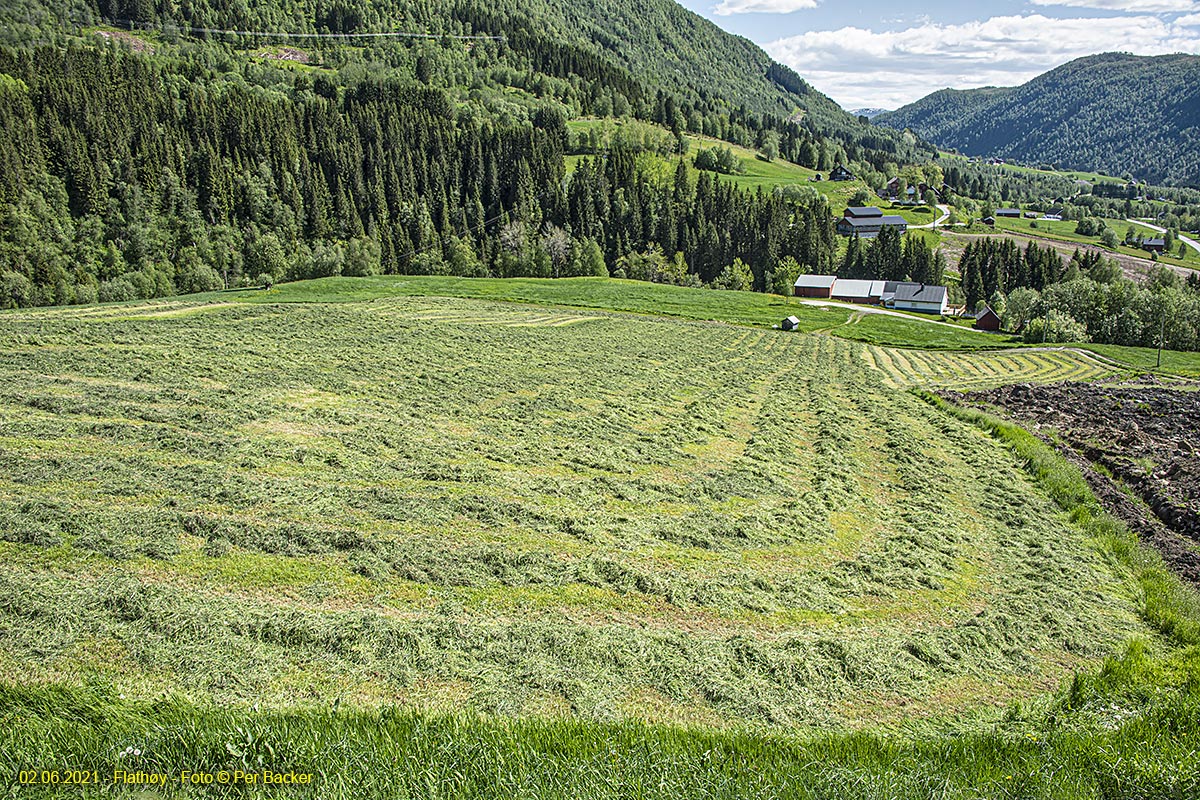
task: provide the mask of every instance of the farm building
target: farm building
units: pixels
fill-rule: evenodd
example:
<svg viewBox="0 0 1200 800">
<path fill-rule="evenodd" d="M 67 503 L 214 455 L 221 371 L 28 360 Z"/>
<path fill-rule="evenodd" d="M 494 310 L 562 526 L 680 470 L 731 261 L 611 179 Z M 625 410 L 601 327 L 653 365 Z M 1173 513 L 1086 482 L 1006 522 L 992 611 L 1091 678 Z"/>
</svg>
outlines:
<svg viewBox="0 0 1200 800">
<path fill-rule="evenodd" d="M 856 207 L 852 206 L 846 208 L 844 212 L 844 217 L 851 218 L 879 218 L 883 216 L 882 211 L 877 207 L 870 206 L 866 207 Z"/>
<path fill-rule="evenodd" d="M 834 284 L 837 280 L 835 276 L 815 275 L 800 275 L 794 285 L 794 294 L 799 297 L 818 298 L 830 298 Z"/>
<path fill-rule="evenodd" d="M 838 235 L 849 236 L 856 234 L 861 238 L 874 238 L 885 227 L 895 227 L 901 235 L 907 231 L 907 222 L 903 217 L 896 215 L 883 215 L 882 211 L 876 207 L 848 207 L 842 219 L 838 220 L 836 227 Z"/>
<path fill-rule="evenodd" d="M 1142 249 L 1148 252 L 1164 253 L 1166 248 L 1165 239 L 1163 238 L 1151 238 L 1149 239 L 1144 239 L 1141 244 Z"/>
<path fill-rule="evenodd" d="M 1020 209 L 1014 208 L 1001 208 L 995 210 L 995 217 L 1014 218 L 1020 218 L 1022 215 Z"/>
<path fill-rule="evenodd" d="M 989 216 L 981 219 L 982 224 L 990 226 L 995 226 L 995 217 Z"/>
<path fill-rule="evenodd" d="M 975 316 L 974 328 L 987 331 L 996 331 L 1000 330 L 1001 324 L 1001 319 L 990 307 L 985 305 Z"/>
<path fill-rule="evenodd" d="M 880 304 L 886 282 L 875 280 L 852 280 L 838 279 L 833 288 L 831 299 L 844 302 L 870 304 Z"/>
<path fill-rule="evenodd" d="M 780 327 L 786 331 L 792 331 L 799 328 L 800 323 L 797 317 L 793 316 L 789 316 L 783 320 Z"/>
<path fill-rule="evenodd" d="M 830 181 L 848 181 L 854 179 L 854 175 L 844 165 L 838 164 L 830 173 Z"/>
<path fill-rule="evenodd" d="M 890 281 L 885 284 L 881 299 L 886 307 L 901 310 L 944 315 L 948 308 L 948 296 L 946 287 L 908 282 L 896 282 Z"/>
</svg>

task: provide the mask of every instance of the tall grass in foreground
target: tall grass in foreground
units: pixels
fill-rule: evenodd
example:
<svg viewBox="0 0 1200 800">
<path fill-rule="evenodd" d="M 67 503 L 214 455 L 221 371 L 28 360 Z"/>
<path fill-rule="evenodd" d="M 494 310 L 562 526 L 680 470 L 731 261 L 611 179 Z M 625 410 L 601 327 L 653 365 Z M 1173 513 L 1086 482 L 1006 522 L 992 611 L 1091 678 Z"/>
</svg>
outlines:
<svg viewBox="0 0 1200 800">
<path fill-rule="evenodd" d="M 1200 693 L 1194 680 L 1188 688 L 1120 712 L 1127 715 L 1111 729 L 1076 730 L 1053 721 L 1027 730 L 914 743 L 865 734 L 831 735 L 805 740 L 747 732 L 709 732 L 629 723 L 609 725 L 572 721 L 517 721 L 480 718 L 428 717 L 407 713 L 339 713 L 327 710 L 293 713 L 250 713 L 170 702 L 132 706 L 97 690 L 52 688 L 8 689 L 0 693 L 6 712 L 0 766 L 12 786 L 20 769 L 40 768 L 96 770 L 106 784 L 116 769 L 171 775 L 167 795 L 183 794 L 176 779 L 182 770 L 204 773 L 269 770 L 313 774 L 313 785 L 281 789 L 212 785 L 187 789 L 187 794 L 215 796 L 490 798 L 780 798 L 1187 798 L 1200 791 L 1200 771 L 1194 741 L 1200 733 Z M 1123 678 L 1148 668 L 1146 655 L 1134 651 L 1111 669 Z M 12 787 L 19 796 L 48 796 L 64 792 L 63 787 Z M 107 788 L 83 794 L 111 794 Z"/>
<path fill-rule="evenodd" d="M 313 785 L 280 788 L 210 785 L 182 790 L 174 779 L 165 795 L 423 798 L 1041 798 L 1192 798 L 1200 796 L 1200 604 L 1195 593 L 1172 578 L 1159 559 L 1104 513 L 1080 474 L 1051 448 L 1018 427 L 980 412 L 955 408 L 933 395 L 920 395 L 932 405 L 979 426 L 1010 447 L 1055 501 L 1095 536 L 1099 547 L 1134 570 L 1145 594 L 1144 614 L 1163 632 L 1167 648 L 1135 642 L 1093 675 L 1080 675 L 1045 707 L 1013 707 L 992 733 L 911 741 L 867 733 L 797 737 L 753 731 L 707 731 L 668 726 L 423 715 L 390 710 L 345 712 L 330 708 L 275 712 L 197 706 L 168 697 L 156 702 L 127 702 L 104 687 L 0 686 L 0 775 L 12 796 L 111 796 L 114 769 L 162 773 L 270 770 L 314 774 Z M 103 786 L 72 792 L 53 786 L 17 786 L 19 770 L 96 770 Z"/>
</svg>

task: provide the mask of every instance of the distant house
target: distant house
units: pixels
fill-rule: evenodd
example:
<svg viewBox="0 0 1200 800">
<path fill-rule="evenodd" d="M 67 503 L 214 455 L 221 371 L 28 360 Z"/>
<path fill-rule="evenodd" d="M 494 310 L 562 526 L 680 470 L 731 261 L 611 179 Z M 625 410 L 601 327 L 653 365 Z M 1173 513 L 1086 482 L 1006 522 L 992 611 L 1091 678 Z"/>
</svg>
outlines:
<svg viewBox="0 0 1200 800">
<path fill-rule="evenodd" d="M 945 315 L 948 309 L 948 295 L 946 287 L 908 282 L 895 282 L 889 281 L 885 285 L 882 295 L 883 305 L 896 310 L 902 310 Z"/>
<path fill-rule="evenodd" d="M 878 207 L 848 207 L 845 211 L 842 219 L 838 220 L 836 227 L 837 233 L 844 236 L 850 236 L 856 234 L 861 238 L 875 238 L 884 227 L 892 227 L 897 229 L 901 235 L 907 231 L 907 222 L 903 217 L 896 215 L 884 215 Z"/>
<path fill-rule="evenodd" d="M 1000 318 L 990 307 L 985 305 L 976 315 L 975 319 L 974 328 L 987 331 L 999 331 L 1001 326 L 1001 322 Z"/>
<path fill-rule="evenodd" d="M 855 176 L 843 165 L 839 164 L 830 172 L 830 181 L 846 181 L 853 180 Z"/>
<path fill-rule="evenodd" d="M 879 218 L 883 216 L 882 211 L 877 207 L 870 206 L 866 207 L 852 207 L 845 208 L 844 217 L 851 218 Z"/>
<path fill-rule="evenodd" d="M 989 216 L 981 219 L 982 223 L 989 226 L 995 226 L 995 217 Z"/>
<path fill-rule="evenodd" d="M 834 284 L 837 280 L 835 276 L 817 275 L 800 275 L 794 285 L 794 293 L 796 297 L 817 298 L 830 298 Z"/>
<path fill-rule="evenodd" d="M 1166 248 L 1165 238 L 1151 238 L 1142 240 L 1141 245 L 1142 249 L 1148 252 L 1164 253 Z"/>
<path fill-rule="evenodd" d="M 796 316 L 789 316 L 782 321 L 781 326 L 782 330 L 789 331 L 795 330 L 799 328 L 800 322 Z"/>
<path fill-rule="evenodd" d="M 1000 208 L 995 211 L 995 217 L 1014 218 L 1020 218 L 1022 215 L 1020 209 L 1014 208 Z"/>
<path fill-rule="evenodd" d="M 845 302 L 880 305 L 886 282 L 877 280 L 860 280 L 838 279 L 833 288 L 830 299 Z"/>
</svg>

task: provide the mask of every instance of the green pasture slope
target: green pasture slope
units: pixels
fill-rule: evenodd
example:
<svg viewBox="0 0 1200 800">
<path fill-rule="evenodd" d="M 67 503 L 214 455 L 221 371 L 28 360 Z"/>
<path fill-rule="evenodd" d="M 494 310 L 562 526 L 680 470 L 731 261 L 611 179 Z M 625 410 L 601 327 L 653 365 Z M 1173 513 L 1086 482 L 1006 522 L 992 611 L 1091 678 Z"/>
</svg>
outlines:
<svg viewBox="0 0 1200 800">
<path fill-rule="evenodd" d="M 441 297 L 456 281 L 331 280 L 167 302 L 0 312 L 0 744 L 0 775 L 14 796 L 62 796 L 62 786 L 40 784 L 42 771 L 94 770 L 105 786 L 81 794 L 108 797 L 112 772 L 311 772 L 314 783 L 279 790 L 199 785 L 190 796 L 667 798 L 692 797 L 1190 797 L 1200 786 L 1200 603 L 1098 508 L 1074 470 L 1022 431 L 905 390 L 885 350 L 823 334 L 848 316 L 765 296 L 599 281 L 472 281 L 475 298 Z M 781 305 L 799 315 L 810 335 L 769 329 Z M 910 369 L 963 367 L 946 353 Z M 656 302 L 670 303 L 674 317 L 652 315 Z"/>
<path fill-rule="evenodd" d="M 958 233 L 986 236 L 999 232 L 1014 233 L 1044 240 L 1102 248 L 1099 236 L 1087 236 L 1074 232 L 1078 222 L 1069 220 L 1036 220 L 1025 218 L 1002 218 L 996 218 L 995 226 L 987 226 L 976 223 L 971 228 L 957 229 Z M 1190 248 L 1185 249 L 1183 258 L 1179 256 L 1177 246 L 1170 254 L 1159 255 L 1158 263 L 1200 270 L 1200 255 Z M 1146 267 L 1152 266 L 1151 254 L 1137 247 L 1126 245 L 1122 242 L 1113 252 L 1146 260 Z M 1122 240 L 1131 223 L 1118 220 L 1107 220 L 1108 226 L 1112 228 Z M 1142 224 L 1132 224 L 1133 229 L 1144 237 L 1159 235 Z"/>
<path fill-rule="evenodd" d="M 729 148 L 739 160 L 743 171 L 732 175 L 718 174 L 719 179 L 731 182 L 743 189 L 771 191 L 780 186 L 796 185 L 814 188 L 826 197 L 836 213 L 849 203 L 854 194 L 861 189 L 869 192 L 873 202 L 877 202 L 875 195 L 863 180 L 845 181 L 815 180 L 818 171 L 778 158 L 768 162 L 753 149 L 716 139 L 692 134 L 684 134 L 688 144 L 688 152 L 684 158 L 694 176 L 698 171 L 692 166 L 695 155 L 698 151 L 715 147 Z M 567 122 L 571 132 L 578 133 L 594 129 L 611 133 L 626 125 L 640 130 L 656 131 L 663 135 L 670 133 L 667 129 L 653 124 L 637 122 L 588 119 L 578 119 Z M 889 213 L 901 214 L 913 224 L 924 224 L 934 221 L 940 214 L 926 207 L 891 206 L 885 203 Z M 679 156 L 666 157 L 647 152 L 639 156 L 646 162 L 660 165 L 663 179 L 671 179 Z M 582 159 L 590 156 L 567 156 L 567 167 L 569 171 Z"/>
</svg>

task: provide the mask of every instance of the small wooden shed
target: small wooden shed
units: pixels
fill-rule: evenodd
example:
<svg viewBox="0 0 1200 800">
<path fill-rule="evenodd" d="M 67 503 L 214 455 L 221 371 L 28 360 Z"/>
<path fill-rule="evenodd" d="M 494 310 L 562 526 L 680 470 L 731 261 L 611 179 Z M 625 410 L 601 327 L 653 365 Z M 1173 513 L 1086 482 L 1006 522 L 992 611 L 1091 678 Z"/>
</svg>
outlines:
<svg viewBox="0 0 1200 800">
<path fill-rule="evenodd" d="M 999 331 L 1001 326 L 1001 319 L 990 307 L 985 305 L 976 315 L 975 322 L 973 327 L 980 330 L 991 331 Z"/>
<path fill-rule="evenodd" d="M 782 321 L 781 326 L 782 330 L 789 331 L 797 330 L 799 328 L 800 322 L 798 318 L 794 316 L 789 316 Z"/>
</svg>

